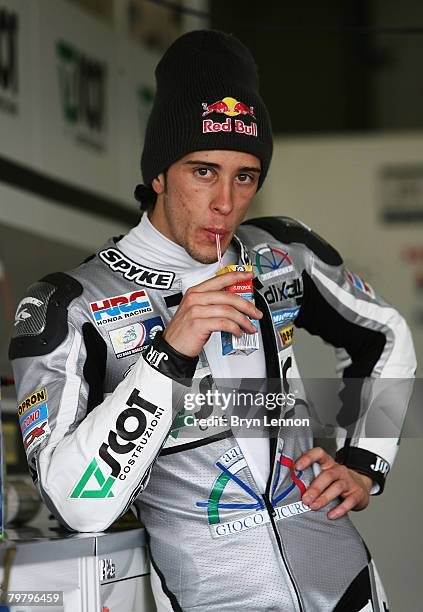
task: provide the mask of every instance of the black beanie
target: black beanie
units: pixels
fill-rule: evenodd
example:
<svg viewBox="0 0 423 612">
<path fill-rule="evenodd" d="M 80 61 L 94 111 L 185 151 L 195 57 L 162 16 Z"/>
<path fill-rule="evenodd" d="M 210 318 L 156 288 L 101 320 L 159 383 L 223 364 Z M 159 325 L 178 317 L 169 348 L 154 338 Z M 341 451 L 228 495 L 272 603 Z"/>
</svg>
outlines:
<svg viewBox="0 0 423 612">
<path fill-rule="evenodd" d="M 147 126 L 141 162 L 141 168 L 145 185 L 150 186 L 153 179 L 175 162 L 193 151 L 208 150 L 233 150 L 252 154 L 261 160 L 261 173 L 258 186 L 260 188 L 267 173 L 272 155 L 272 133 L 270 119 L 266 108 L 258 92 L 259 82 L 256 64 L 249 50 L 237 39 L 231 35 L 212 30 L 201 30 L 187 33 L 176 40 L 166 52 L 156 68 L 157 89 L 152 110 Z"/>
</svg>

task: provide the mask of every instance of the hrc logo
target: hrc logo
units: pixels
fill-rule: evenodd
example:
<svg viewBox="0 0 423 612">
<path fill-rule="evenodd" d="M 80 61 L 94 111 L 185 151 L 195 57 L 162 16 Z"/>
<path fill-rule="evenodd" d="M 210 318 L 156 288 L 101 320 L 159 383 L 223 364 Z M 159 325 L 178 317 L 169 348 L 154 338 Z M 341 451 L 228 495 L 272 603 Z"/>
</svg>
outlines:
<svg viewBox="0 0 423 612">
<path fill-rule="evenodd" d="M 97 326 L 103 325 L 120 320 L 126 319 L 138 314 L 144 314 L 153 312 L 147 293 L 143 290 L 139 290 L 121 295 L 107 298 L 103 300 L 90 303 L 91 314 Z"/>
</svg>

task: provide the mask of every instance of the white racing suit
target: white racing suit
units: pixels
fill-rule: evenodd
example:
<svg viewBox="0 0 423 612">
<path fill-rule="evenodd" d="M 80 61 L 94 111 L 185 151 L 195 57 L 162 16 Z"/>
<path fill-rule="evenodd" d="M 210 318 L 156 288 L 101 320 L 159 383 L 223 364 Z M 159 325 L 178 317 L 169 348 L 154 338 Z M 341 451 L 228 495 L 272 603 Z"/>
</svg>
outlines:
<svg viewBox="0 0 423 612">
<path fill-rule="evenodd" d="M 17 309 L 15 331 L 10 348 L 18 396 L 18 413 L 31 474 L 45 503 L 65 527 L 82 532 L 103 531 L 132 505 L 148 533 L 155 589 L 160 590 L 165 609 L 188 612 L 367 611 L 387 612 L 388 604 L 370 554 L 348 517 L 330 521 L 326 516 L 330 505 L 313 512 L 301 502 L 301 496 L 318 472 L 317 466 L 301 471 L 295 470 L 294 461 L 314 444 L 312 431 L 279 428 L 270 442 L 271 472 L 265 494 L 261 494 L 229 426 L 190 427 L 190 437 L 183 436 L 181 401 L 185 391 L 213 384 L 204 351 L 196 359 L 183 356 L 167 344 L 159 332 L 170 322 L 182 298 L 180 283 L 171 270 L 153 270 L 129 259 L 119 249 L 119 239 L 112 240 L 72 272 L 50 274 L 30 287 Z M 338 253 L 304 225 L 288 218 L 259 218 L 240 225 L 234 242 L 241 262 L 255 264 L 255 301 L 264 316 L 260 321 L 268 376 L 286 383 L 287 371 L 294 366 L 291 323 L 308 331 L 349 354 L 343 380 L 354 379 L 403 381 L 413 378 L 416 363 L 411 336 L 404 319 L 359 278 L 345 271 Z M 339 440 L 338 461 L 372 478 L 380 494 L 396 453 L 397 438 L 365 437 L 365 420 L 352 421 L 347 436 Z M 355 397 L 366 409 L 377 404 L 377 393 L 367 381 Z M 388 394 L 402 419 L 409 392 Z M 305 401 L 298 406 L 298 416 L 307 413 Z M 349 405 L 344 410 L 363 409 Z"/>
</svg>

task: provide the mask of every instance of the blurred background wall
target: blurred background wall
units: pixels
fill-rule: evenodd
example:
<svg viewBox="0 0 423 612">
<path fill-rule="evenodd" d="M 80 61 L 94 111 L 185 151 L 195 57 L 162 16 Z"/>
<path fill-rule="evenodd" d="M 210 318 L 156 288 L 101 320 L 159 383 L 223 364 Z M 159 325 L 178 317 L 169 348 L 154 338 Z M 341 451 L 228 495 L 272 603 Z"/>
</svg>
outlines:
<svg viewBox="0 0 423 612">
<path fill-rule="evenodd" d="M 371 0 L 247 3 L 236 0 L 179 0 L 174 2 L 143 0 L 0 0 L 0 275 L 1 279 L 0 372 L 2 376 L 4 423 L 10 472 L 25 469 L 15 414 L 15 400 L 6 351 L 15 308 L 25 287 L 46 273 L 73 268 L 109 236 L 125 233 L 139 218 L 132 191 L 140 180 L 139 161 L 145 127 L 154 94 L 154 67 L 166 47 L 183 32 L 202 27 L 213 27 L 236 34 L 251 50 L 259 66 L 262 94 L 270 111 L 275 133 L 275 152 L 269 176 L 248 215 L 285 215 L 299 218 L 333 244 L 341 252 L 349 268 L 362 275 L 405 315 L 414 333 L 418 357 L 423 355 L 423 4 L 418 0 Z M 423 461 L 421 438 L 403 439 L 398 459 L 383 496 L 373 499 L 368 510 L 352 516 L 376 557 L 394 610 L 418 610 L 423 596 L 420 573 L 422 562 L 420 467 Z M 333 351 L 314 338 L 297 333 L 296 344 L 301 373 L 310 377 L 333 376 Z"/>
</svg>

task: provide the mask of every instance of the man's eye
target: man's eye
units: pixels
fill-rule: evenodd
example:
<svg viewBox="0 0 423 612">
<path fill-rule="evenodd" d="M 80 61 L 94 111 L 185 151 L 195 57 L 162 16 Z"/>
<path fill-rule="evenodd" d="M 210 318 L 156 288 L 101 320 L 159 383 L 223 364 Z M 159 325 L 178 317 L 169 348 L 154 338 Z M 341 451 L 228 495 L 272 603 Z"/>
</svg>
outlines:
<svg viewBox="0 0 423 612">
<path fill-rule="evenodd" d="M 207 177 L 207 178 L 211 176 L 211 172 L 212 172 L 210 168 L 199 168 L 195 170 L 195 172 L 196 174 L 201 177 Z"/>
<path fill-rule="evenodd" d="M 238 176 L 238 180 L 243 183 L 248 183 L 253 181 L 254 180 L 253 177 L 247 174 L 241 174 L 239 175 Z"/>
</svg>

